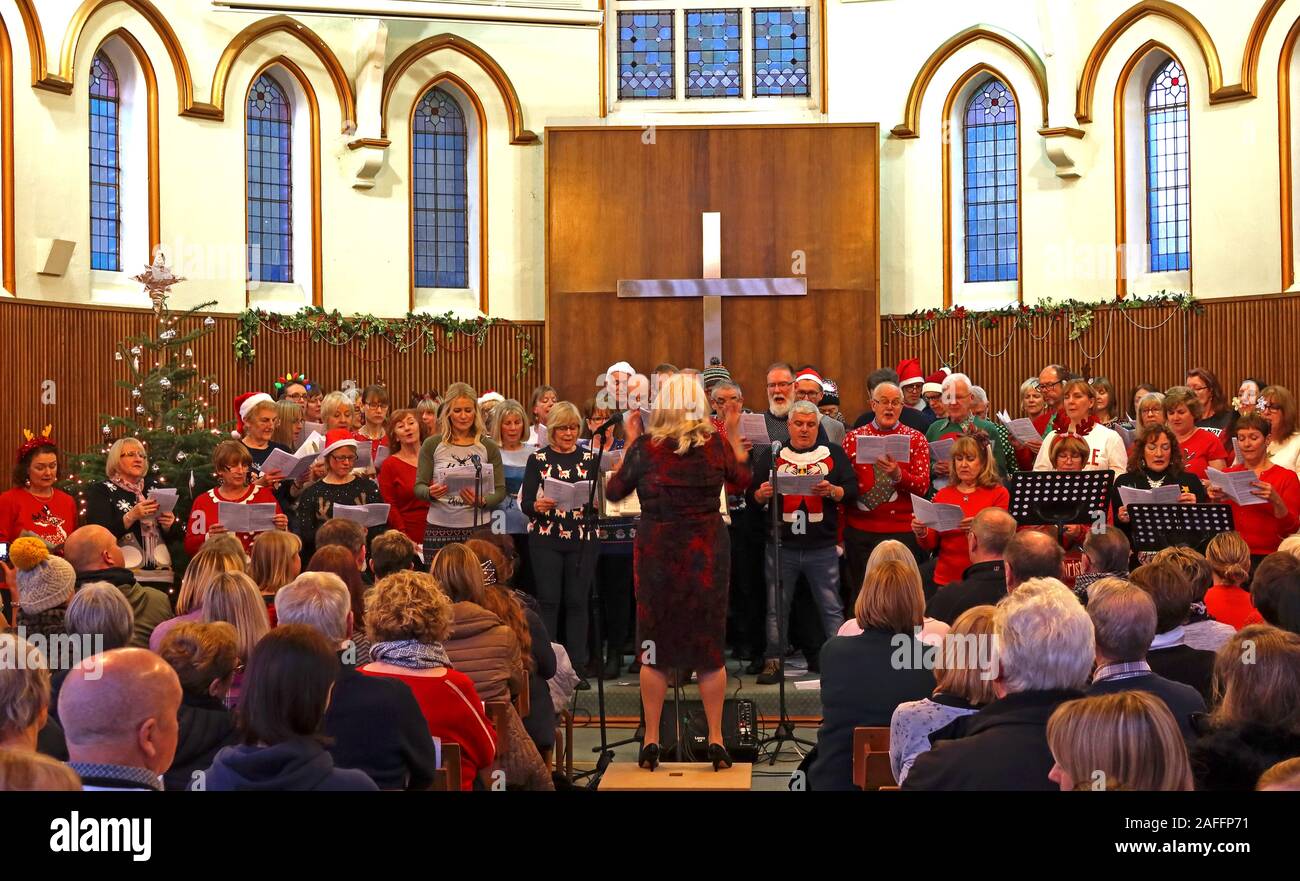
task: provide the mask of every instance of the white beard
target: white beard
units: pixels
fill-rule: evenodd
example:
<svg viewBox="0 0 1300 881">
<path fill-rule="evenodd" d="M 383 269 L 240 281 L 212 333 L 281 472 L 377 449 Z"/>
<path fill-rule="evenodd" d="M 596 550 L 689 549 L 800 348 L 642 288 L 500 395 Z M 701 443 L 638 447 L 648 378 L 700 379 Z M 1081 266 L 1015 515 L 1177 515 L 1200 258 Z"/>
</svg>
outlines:
<svg viewBox="0 0 1300 881">
<path fill-rule="evenodd" d="M 769 400 L 769 412 L 776 418 L 781 419 L 786 418 L 792 405 L 791 402 L 787 402 L 778 404 Z"/>
</svg>

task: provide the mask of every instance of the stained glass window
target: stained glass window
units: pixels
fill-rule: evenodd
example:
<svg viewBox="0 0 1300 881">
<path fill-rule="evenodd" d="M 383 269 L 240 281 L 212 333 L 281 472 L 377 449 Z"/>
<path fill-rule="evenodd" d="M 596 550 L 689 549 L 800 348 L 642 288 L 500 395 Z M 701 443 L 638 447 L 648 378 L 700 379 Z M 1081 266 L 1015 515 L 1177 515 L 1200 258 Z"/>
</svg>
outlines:
<svg viewBox="0 0 1300 881">
<path fill-rule="evenodd" d="M 754 96 L 806 96 L 810 95 L 809 74 L 808 7 L 759 9 L 753 10 L 753 34 Z"/>
<path fill-rule="evenodd" d="M 269 75 L 262 74 L 250 90 L 247 108 L 247 217 L 250 280 L 288 284 L 294 280 L 293 259 L 292 109 L 285 89 Z"/>
<path fill-rule="evenodd" d="M 90 88 L 90 166 L 91 252 L 92 270 L 121 271 L 120 247 L 121 241 L 120 199 L 121 167 L 120 138 L 120 86 L 118 76 L 111 62 L 102 52 L 93 58 Z"/>
<path fill-rule="evenodd" d="M 740 97 L 742 93 L 741 68 L 741 13 L 739 9 L 720 10 L 686 10 L 686 97 Z"/>
<path fill-rule="evenodd" d="M 977 88 L 966 106 L 963 122 L 963 177 L 966 283 L 1012 281 L 1018 278 L 1018 175 L 1019 144 L 1016 102 L 1007 85 L 991 77 Z"/>
<path fill-rule="evenodd" d="M 423 96 L 416 110 L 413 135 L 414 165 L 414 251 L 416 286 L 426 288 L 469 288 L 468 246 L 468 134 L 464 112 L 456 100 L 445 90 L 434 86 Z"/>
<path fill-rule="evenodd" d="M 1146 114 L 1148 238 L 1150 253 L 1151 272 L 1190 270 L 1189 103 L 1187 77 L 1177 61 L 1170 60 L 1156 72 L 1147 89 Z"/>
<path fill-rule="evenodd" d="M 670 10 L 650 11 L 620 11 L 619 16 L 619 99 L 676 98 L 674 75 L 674 13 Z"/>
</svg>

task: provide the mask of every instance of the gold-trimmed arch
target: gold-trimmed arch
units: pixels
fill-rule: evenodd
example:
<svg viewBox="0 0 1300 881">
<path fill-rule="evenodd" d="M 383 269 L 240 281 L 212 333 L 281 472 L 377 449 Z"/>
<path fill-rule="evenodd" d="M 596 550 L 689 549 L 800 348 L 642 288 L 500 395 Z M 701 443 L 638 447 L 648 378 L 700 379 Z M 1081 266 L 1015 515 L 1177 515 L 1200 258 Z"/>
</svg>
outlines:
<svg viewBox="0 0 1300 881">
<path fill-rule="evenodd" d="M 528 145 L 540 143 L 538 136 L 525 128 L 524 113 L 515 88 L 504 70 L 489 53 L 465 38 L 454 34 L 443 33 L 418 42 L 399 55 L 385 73 L 381 105 L 383 137 L 387 137 L 389 110 L 392 96 L 402 77 L 410 67 L 425 56 L 443 49 L 455 51 L 476 63 L 490 78 L 500 93 L 507 115 L 510 131 L 510 144 L 515 145 Z"/>
<path fill-rule="evenodd" d="M 980 61 L 956 79 L 945 100 L 943 114 L 945 122 L 953 118 L 953 111 L 958 97 L 969 84 L 986 73 L 1006 86 L 1016 103 L 1017 114 L 1016 135 L 1017 179 L 1016 183 L 1017 227 L 1017 302 L 1023 302 L 1023 179 L 1024 171 L 1022 135 L 1020 125 L 1022 120 L 1020 99 L 1010 79 L 996 67 Z M 943 304 L 945 309 L 951 307 L 953 302 L 953 265 L 952 172 L 951 156 L 952 138 L 944 137 L 942 143 L 942 170 L 943 290 Z"/>
<path fill-rule="evenodd" d="M 148 255 L 137 255 L 146 265 L 152 261 L 155 250 L 161 242 L 159 115 L 158 85 L 155 71 L 146 51 L 134 35 L 127 28 L 122 27 L 105 36 L 97 46 L 94 54 L 98 54 L 106 44 L 115 39 L 120 41 L 134 57 L 145 83 L 147 132 Z"/>
<path fill-rule="evenodd" d="M 1094 45 L 1083 67 L 1077 92 L 1076 119 L 1080 124 L 1091 123 L 1096 89 L 1101 67 L 1114 45 L 1128 29 L 1146 17 L 1154 16 L 1163 18 L 1182 28 L 1195 42 L 1204 62 L 1209 84 L 1209 103 L 1216 104 L 1253 98 L 1254 94 L 1241 83 L 1224 85 L 1222 63 L 1213 39 L 1198 18 L 1185 8 L 1167 0 L 1142 0 L 1117 17 L 1105 30 Z"/>
<path fill-rule="evenodd" d="M 281 54 L 269 60 L 257 68 L 250 78 L 241 107 L 247 108 L 249 94 L 259 78 L 270 68 L 280 67 L 296 78 L 307 99 L 311 129 L 310 134 L 311 150 L 311 197 L 312 305 L 318 307 L 323 305 L 322 197 L 321 192 L 321 132 L 319 104 L 315 90 L 305 72 L 294 61 Z M 243 213 L 247 219 L 248 193 L 247 161 L 245 157 L 243 171 L 245 190 Z M 246 289 L 246 303 L 251 300 L 251 289 Z M 245 249 L 248 242 L 248 232 L 246 219 Z M 244 123 L 245 140 L 249 128 Z M 244 156 L 249 155 L 246 144 Z"/>
<path fill-rule="evenodd" d="M 26 32 L 31 73 L 31 80 L 35 87 L 47 74 L 47 48 L 42 24 L 33 0 L 14 0 Z"/>
<path fill-rule="evenodd" d="M 287 15 L 276 15 L 253 22 L 233 38 L 224 51 L 214 71 L 210 104 L 205 105 L 201 113 L 191 114 L 219 120 L 224 118 L 225 95 L 233 67 L 245 50 L 264 36 L 279 32 L 294 36 L 314 53 L 329 74 L 338 96 L 344 133 L 355 130 L 356 118 L 355 97 L 351 81 L 336 55 L 318 34 L 305 24 Z"/>
<path fill-rule="evenodd" d="M 948 39 L 925 61 L 914 80 L 907 99 L 903 122 L 890 132 L 893 137 L 903 139 L 919 138 L 921 107 L 926 91 L 940 67 L 959 50 L 977 41 L 986 40 L 1001 45 L 1017 57 L 1033 77 L 1039 92 L 1042 112 L 1042 127 L 1048 127 L 1049 93 L 1045 63 L 1033 48 L 1012 33 L 988 24 L 979 24 L 959 32 Z"/>
<path fill-rule="evenodd" d="M 1258 68 L 1262 54 L 1263 44 L 1274 19 L 1286 0 L 1265 0 L 1252 26 L 1243 53 L 1241 81 L 1244 90 L 1252 96 L 1258 96 Z"/>
<path fill-rule="evenodd" d="M 484 315 L 488 314 L 489 301 L 488 292 L 488 197 L 487 116 L 483 103 L 475 91 L 464 79 L 449 71 L 444 71 L 437 74 L 418 91 L 416 99 L 412 104 L 408 120 L 408 150 L 410 155 L 408 165 L 409 198 L 408 219 L 410 292 L 408 309 L 415 310 L 416 282 L 414 228 L 414 215 L 415 181 L 414 121 L 420 102 L 429 91 L 445 82 L 450 82 L 467 97 L 478 120 L 479 249 L 479 309 Z"/>
<path fill-rule="evenodd" d="M 1294 183 L 1292 157 L 1293 136 L 1292 131 L 1291 66 L 1300 38 L 1300 19 L 1296 20 L 1286 35 L 1279 59 L 1278 72 L 1279 163 L 1281 228 L 1281 290 L 1287 290 L 1295 284 L 1294 232 Z"/>
</svg>

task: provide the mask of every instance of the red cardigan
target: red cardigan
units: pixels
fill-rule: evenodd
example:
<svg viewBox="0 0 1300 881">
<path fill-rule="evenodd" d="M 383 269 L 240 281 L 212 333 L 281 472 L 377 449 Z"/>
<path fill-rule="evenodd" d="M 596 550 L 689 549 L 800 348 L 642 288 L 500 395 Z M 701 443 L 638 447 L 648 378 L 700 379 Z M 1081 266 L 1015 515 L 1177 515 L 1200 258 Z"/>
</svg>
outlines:
<svg viewBox="0 0 1300 881">
<path fill-rule="evenodd" d="M 912 517 L 911 494 L 923 495 L 927 492 L 930 481 L 930 460 L 929 445 L 922 433 L 899 423 L 894 431 L 884 432 L 877 430 L 873 421 L 864 426 L 849 432 L 844 441 L 844 448 L 852 463 L 859 482 L 860 498 L 873 488 L 875 481 L 874 463 L 860 463 L 856 462 L 858 438 L 866 436 L 883 436 L 895 433 L 910 437 L 910 462 L 900 464 L 902 477 L 890 499 L 871 510 L 864 510 L 855 503 L 845 506 L 847 527 L 864 532 L 879 533 L 905 533 L 909 531 Z"/>
<path fill-rule="evenodd" d="M 186 553 L 192 556 L 200 549 L 207 538 L 207 526 L 219 523 L 219 514 L 218 503 L 222 501 L 246 504 L 276 504 L 276 514 L 282 513 L 274 494 L 270 489 L 260 486 L 252 486 L 244 497 L 232 500 L 219 497 L 215 488 L 195 498 L 186 530 L 184 544 Z M 251 556 L 252 545 L 257 533 L 234 533 L 244 547 L 245 553 Z"/>
<path fill-rule="evenodd" d="M 56 489 L 50 499 L 39 499 L 25 488 L 17 487 L 0 494 L 0 542 L 11 543 L 25 531 L 34 533 L 59 553 L 70 534 L 77 528 L 78 508 L 76 501 L 68 494 Z"/>
<path fill-rule="evenodd" d="M 965 569 L 971 565 L 965 532 L 959 529 L 941 533 L 931 529 L 919 540 L 922 547 L 932 550 L 937 546 L 940 552 L 934 575 L 935 584 L 942 586 L 962 579 Z M 954 504 L 961 508 L 965 517 L 972 517 L 988 507 L 999 507 L 1005 510 L 1009 507 L 1009 491 L 1000 484 L 991 488 L 977 488 L 967 501 L 953 484 L 937 491 L 932 501 L 937 504 Z"/>
<path fill-rule="evenodd" d="M 1253 556 L 1267 555 L 1276 552 L 1282 540 L 1300 527 L 1300 481 L 1295 472 L 1282 466 L 1273 465 L 1260 475 L 1260 479 L 1273 485 L 1284 501 L 1287 509 L 1286 517 L 1280 518 L 1275 517 L 1270 503 L 1244 506 L 1228 501 L 1233 510 L 1235 529 L 1246 542 Z M 1226 472 L 1235 472 L 1247 470 L 1245 465 L 1231 465 Z"/>
<path fill-rule="evenodd" d="M 1208 612 L 1214 620 L 1228 624 L 1239 630 L 1250 624 L 1263 622 L 1262 617 L 1254 607 L 1250 591 L 1244 588 L 1230 585 L 1216 585 L 1207 590 L 1204 600 Z"/>
<path fill-rule="evenodd" d="M 376 476 L 382 499 L 391 506 L 388 525 L 405 533 L 419 548 L 423 548 L 429 503 L 416 497 L 414 491 L 418 469 L 390 454 Z"/>
<path fill-rule="evenodd" d="M 372 672 L 368 664 L 358 669 L 365 675 L 395 679 L 406 684 L 411 690 L 425 718 L 432 736 L 460 745 L 461 751 L 461 789 L 470 790 L 479 771 L 491 765 L 496 755 L 496 735 L 483 710 L 483 704 L 469 676 L 448 668 L 445 676 L 437 677 L 393 674 L 386 672 Z"/>
</svg>

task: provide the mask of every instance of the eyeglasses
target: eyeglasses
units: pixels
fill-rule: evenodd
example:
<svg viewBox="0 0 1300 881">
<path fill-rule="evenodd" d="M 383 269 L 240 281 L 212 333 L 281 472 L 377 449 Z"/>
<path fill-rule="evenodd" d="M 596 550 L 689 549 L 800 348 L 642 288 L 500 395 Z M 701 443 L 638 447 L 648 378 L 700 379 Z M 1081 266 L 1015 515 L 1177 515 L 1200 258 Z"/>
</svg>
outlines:
<svg viewBox="0 0 1300 881">
<path fill-rule="evenodd" d="M 350 464 L 356 461 L 357 457 L 358 456 L 352 455 L 353 456 L 332 454 L 330 458 L 334 461 L 345 464 Z"/>
<path fill-rule="evenodd" d="M 901 407 L 904 403 L 898 399 L 882 400 L 873 398 L 872 403 L 878 406 L 888 408 Z"/>
<path fill-rule="evenodd" d="M 1264 403 L 1261 408 L 1263 411 L 1270 412 L 1280 412 L 1284 409 L 1280 404 L 1274 403 Z"/>
<path fill-rule="evenodd" d="M 795 394 L 799 399 L 806 400 L 820 400 L 824 395 L 824 391 L 819 389 L 815 390 L 796 390 Z"/>
<path fill-rule="evenodd" d="M 1195 386 L 1189 385 L 1186 387 L 1196 393 L 1204 392 L 1209 390 L 1207 386 L 1203 385 Z"/>
<path fill-rule="evenodd" d="M 767 387 L 769 390 L 776 389 L 787 389 L 793 386 L 793 381 L 783 381 L 785 382 L 767 383 Z"/>
<path fill-rule="evenodd" d="M 386 409 L 389 405 L 386 403 L 374 401 L 365 403 L 364 406 L 369 409 Z"/>
<path fill-rule="evenodd" d="M 1063 381 L 1061 380 L 1050 382 L 1039 382 L 1036 388 L 1041 389 L 1053 387 L 1062 385 Z"/>
<path fill-rule="evenodd" d="M 286 395 L 286 399 L 297 403 L 301 403 L 307 401 L 307 395 L 304 393 L 298 393 Z"/>
</svg>

